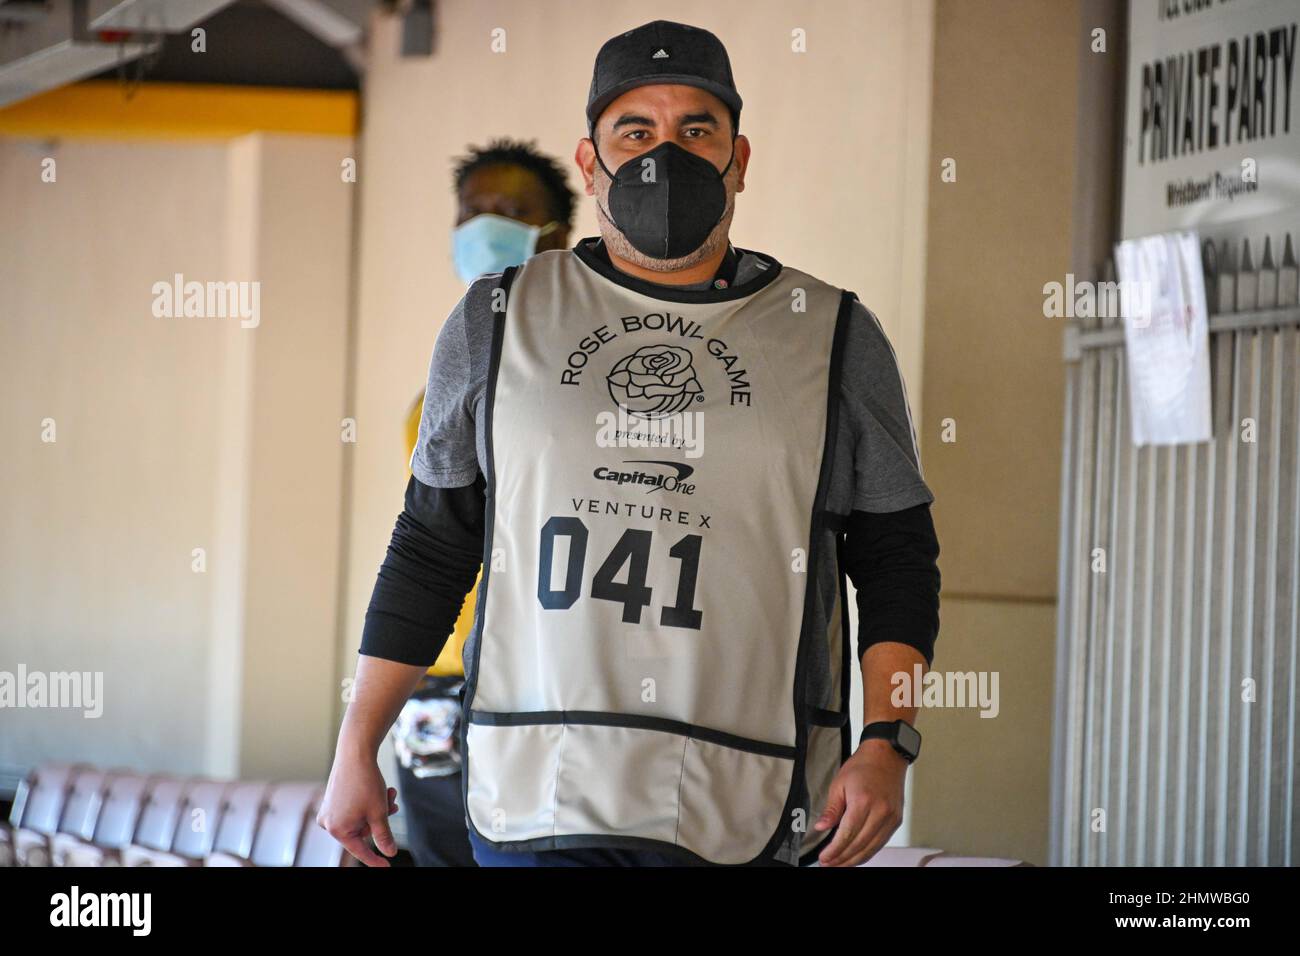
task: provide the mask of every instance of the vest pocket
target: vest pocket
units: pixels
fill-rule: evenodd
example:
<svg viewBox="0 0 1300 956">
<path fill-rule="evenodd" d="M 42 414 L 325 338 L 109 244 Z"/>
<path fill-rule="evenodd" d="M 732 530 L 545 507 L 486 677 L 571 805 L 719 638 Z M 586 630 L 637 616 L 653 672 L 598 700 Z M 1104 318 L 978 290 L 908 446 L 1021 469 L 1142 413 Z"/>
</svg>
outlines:
<svg viewBox="0 0 1300 956">
<path fill-rule="evenodd" d="M 794 759 L 738 750 L 702 740 L 688 739 L 684 756 L 680 794 L 679 841 L 706 858 L 725 863 L 744 863 L 757 856 L 784 821 L 782 816 L 793 773 Z"/>
<path fill-rule="evenodd" d="M 759 856 L 779 826 L 792 779 L 794 749 L 742 740 L 688 725 L 625 714 L 524 713 L 504 715 L 473 712 L 467 727 L 467 809 L 472 823 L 484 837 L 495 842 L 531 841 L 533 849 L 634 844 L 647 840 L 681 847 L 712 863 L 743 864 Z"/>
<path fill-rule="evenodd" d="M 467 725 L 466 755 L 473 754 L 467 764 L 467 813 L 474 827 L 484 838 L 494 842 L 530 840 L 553 836 L 555 832 L 555 787 L 564 727 L 557 724 L 539 724 L 519 726 L 480 725 L 471 716 Z"/>
</svg>

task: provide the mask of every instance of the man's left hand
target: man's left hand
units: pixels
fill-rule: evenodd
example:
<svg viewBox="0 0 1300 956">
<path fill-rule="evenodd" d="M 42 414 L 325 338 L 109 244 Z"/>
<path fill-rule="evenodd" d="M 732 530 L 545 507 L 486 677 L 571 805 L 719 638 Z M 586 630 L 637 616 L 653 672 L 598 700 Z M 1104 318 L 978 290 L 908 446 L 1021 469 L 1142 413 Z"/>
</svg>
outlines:
<svg viewBox="0 0 1300 956">
<path fill-rule="evenodd" d="M 831 784 L 826 809 L 814 824 L 814 831 L 823 831 L 839 824 L 836 835 L 818 856 L 821 866 L 857 866 L 869 859 L 884 846 L 903 821 L 904 783 L 908 763 L 886 739 L 868 739 L 858 749 L 840 769 Z"/>
</svg>

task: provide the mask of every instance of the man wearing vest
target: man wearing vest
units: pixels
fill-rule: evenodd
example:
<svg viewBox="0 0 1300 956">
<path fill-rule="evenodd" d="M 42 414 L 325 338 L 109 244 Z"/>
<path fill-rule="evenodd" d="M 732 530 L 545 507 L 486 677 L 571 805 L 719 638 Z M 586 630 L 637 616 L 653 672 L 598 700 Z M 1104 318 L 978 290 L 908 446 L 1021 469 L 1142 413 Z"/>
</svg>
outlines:
<svg viewBox="0 0 1300 956">
<path fill-rule="evenodd" d="M 890 345 L 877 319 L 854 295 L 728 240 L 735 199 L 742 189 L 751 146 L 737 131 L 742 105 L 722 43 L 704 30 L 658 20 L 606 42 L 597 56 L 577 158 L 602 234 L 473 282 L 436 341 L 407 500 L 366 617 L 354 689 L 319 822 L 365 864 L 384 866 L 394 850 L 375 750 L 408 692 L 438 651 L 482 562 L 474 626 L 464 650 L 463 801 L 476 861 L 483 865 L 859 865 L 881 848 L 901 822 L 905 771 L 920 749 L 913 708 L 892 703 L 893 676 L 931 665 L 938 628 L 938 551 L 904 389 Z M 848 712 L 851 658 L 846 575 L 857 587 L 866 727 L 855 747 Z"/>
</svg>

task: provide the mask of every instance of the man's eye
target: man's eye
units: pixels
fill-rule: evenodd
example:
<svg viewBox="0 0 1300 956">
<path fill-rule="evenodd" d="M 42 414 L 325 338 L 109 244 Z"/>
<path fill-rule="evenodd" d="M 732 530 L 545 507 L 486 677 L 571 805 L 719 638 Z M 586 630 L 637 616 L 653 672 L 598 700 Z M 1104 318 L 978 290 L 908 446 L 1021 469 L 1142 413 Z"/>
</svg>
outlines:
<svg viewBox="0 0 1300 956">
<path fill-rule="evenodd" d="M 707 135 L 709 131 L 705 128 L 699 127 L 688 128 L 685 132 L 689 135 L 695 133 L 703 134 Z M 698 137 L 691 137 L 694 138 L 700 138 Z"/>
</svg>

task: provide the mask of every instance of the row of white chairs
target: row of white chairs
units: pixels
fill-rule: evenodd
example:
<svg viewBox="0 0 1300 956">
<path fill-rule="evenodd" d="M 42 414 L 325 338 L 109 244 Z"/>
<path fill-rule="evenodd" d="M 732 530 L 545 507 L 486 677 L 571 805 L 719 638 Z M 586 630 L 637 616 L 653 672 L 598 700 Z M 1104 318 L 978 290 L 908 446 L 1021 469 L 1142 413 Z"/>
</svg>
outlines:
<svg viewBox="0 0 1300 956">
<path fill-rule="evenodd" d="M 224 781 L 163 775 L 146 775 L 127 770 L 101 770 L 85 764 L 45 764 L 32 771 L 18 789 L 7 826 L 0 825 L 0 866 L 236 866 L 299 867 L 352 865 L 354 859 L 314 821 L 325 787 L 315 782 Z"/>
</svg>

